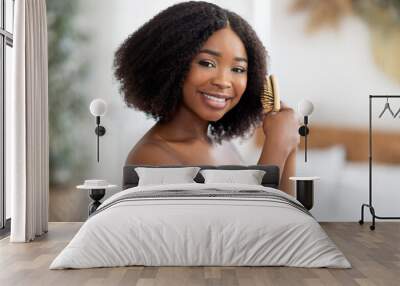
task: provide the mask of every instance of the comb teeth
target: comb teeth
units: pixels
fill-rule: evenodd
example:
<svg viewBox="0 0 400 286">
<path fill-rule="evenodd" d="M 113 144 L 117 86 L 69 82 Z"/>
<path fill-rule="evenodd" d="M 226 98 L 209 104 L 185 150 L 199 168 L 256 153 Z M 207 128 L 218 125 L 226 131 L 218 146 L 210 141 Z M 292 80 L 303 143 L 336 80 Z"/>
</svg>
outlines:
<svg viewBox="0 0 400 286">
<path fill-rule="evenodd" d="M 273 89 L 270 80 L 271 79 L 267 76 L 265 80 L 264 87 L 262 91 L 261 97 L 261 101 L 263 109 L 263 112 L 266 113 L 271 112 L 274 108 L 274 98 Z"/>
</svg>

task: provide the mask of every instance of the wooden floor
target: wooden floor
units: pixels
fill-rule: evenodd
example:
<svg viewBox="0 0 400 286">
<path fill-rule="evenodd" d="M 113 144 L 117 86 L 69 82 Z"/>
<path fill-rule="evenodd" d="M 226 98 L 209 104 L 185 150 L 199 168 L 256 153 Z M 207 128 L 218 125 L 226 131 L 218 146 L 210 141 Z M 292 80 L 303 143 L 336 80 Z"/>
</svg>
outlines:
<svg viewBox="0 0 400 286">
<path fill-rule="evenodd" d="M 48 270 L 49 264 L 79 229 L 82 223 L 50 223 L 48 234 L 32 243 L 9 243 L 9 237 L 0 241 L 0 286 L 35 285 L 66 285 L 70 286 L 81 285 L 165 285 L 169 286 L 190 285 L 291 285 L 381 285 L 385 286 L 400 285 L 400 222 L 378 222 L 376 231 L 369 231 L 368 224 L 361 226 L 356 223 L 321 223 L 323 227 L 344 253 L 354 267 L 348 270 L 336 269 L 314 269 L 279 267 L 129 267 L 74 270 Z"/>
</svg>

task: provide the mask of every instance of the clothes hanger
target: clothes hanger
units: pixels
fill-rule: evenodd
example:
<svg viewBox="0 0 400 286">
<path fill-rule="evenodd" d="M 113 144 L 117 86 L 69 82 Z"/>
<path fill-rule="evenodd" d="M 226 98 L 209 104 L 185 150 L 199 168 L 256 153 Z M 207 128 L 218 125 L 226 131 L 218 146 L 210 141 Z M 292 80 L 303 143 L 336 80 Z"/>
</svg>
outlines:
<svg viewBox="0 0 400 286">
<path fill-rule="evenodd" d="M 396 118 L 400 113 L 400 107 L 396 113 L 395 113 L 394 117 Z"/>
<path fill-rule="evenodd" d="M 379 116 L 380 119 L 386 111 L 387 109 L 395 119 L 395 117 L 396 117 L 392 110 L 391 111 L 390 105 L 388 101 L 388 98 L 386 98 L 387 100 L 387 102 L 386 102 L 383 110 Z M 398 111 L 396 114 L 397 116 Z"/>
</svg>

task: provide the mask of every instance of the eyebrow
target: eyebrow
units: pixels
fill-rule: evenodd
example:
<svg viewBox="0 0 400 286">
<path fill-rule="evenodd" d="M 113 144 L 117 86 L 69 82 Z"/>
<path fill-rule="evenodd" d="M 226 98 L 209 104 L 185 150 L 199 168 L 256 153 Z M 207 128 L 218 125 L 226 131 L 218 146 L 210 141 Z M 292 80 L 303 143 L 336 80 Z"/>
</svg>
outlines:
<svg viewBox="0 0 400 286">
<path fill-rule="evenodd" d="M 204 49 L 200 50 L 200 53 L 205 53 L 210 54 L 217 57 L 221 57 L 221 53 L 213 50 L 207 49 Z M 237 61 L 242 62 L 246 62 L 246 63 L 248 62 L 246 58 L 240 57 L 235 57 L 234 59 Z"/>
</svg>

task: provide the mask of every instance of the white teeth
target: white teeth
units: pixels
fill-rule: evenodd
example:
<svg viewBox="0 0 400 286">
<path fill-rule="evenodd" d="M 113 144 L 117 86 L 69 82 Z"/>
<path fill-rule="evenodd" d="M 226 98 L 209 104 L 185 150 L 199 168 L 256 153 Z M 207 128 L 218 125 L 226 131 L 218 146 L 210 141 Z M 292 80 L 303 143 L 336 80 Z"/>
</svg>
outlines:
<svg viewBox="0 0 400 286">
<path fill-rule="evenodd" d="M 202 93 L 205 97 L 211 100 L 215 100 L 214 101 L 223 103 L 227 100 L 224 98 L 219 98 L 208 94 Z"/>
</svg>

